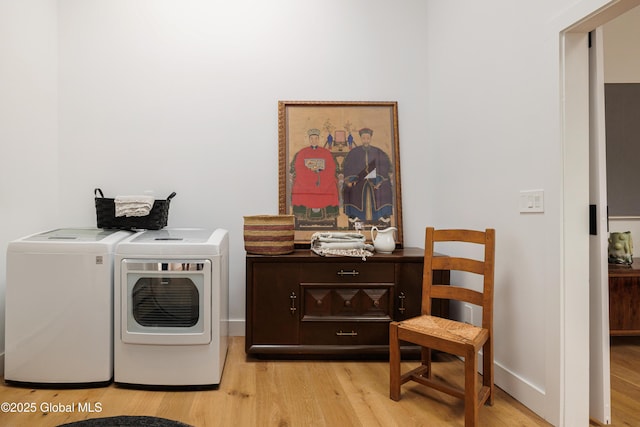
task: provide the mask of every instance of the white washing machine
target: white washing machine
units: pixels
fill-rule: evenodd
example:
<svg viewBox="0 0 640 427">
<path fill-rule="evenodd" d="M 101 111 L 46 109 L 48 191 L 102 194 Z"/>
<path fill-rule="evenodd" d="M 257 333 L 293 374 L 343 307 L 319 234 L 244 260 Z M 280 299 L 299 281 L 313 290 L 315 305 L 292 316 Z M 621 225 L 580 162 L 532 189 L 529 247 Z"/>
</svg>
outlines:
<svg viewBox="0 0 640 427">
<path fill-rule="evenodd" d="M 116 249 L 115 268 L 116 283 L 114 297 L 114 381 L 119 385 L 162 387 L 217 387 L 220 383 L 228 347 L 228 306 L 229 290 L 228 267 L 228 231 L 221 229 L 212 230 L 179 228 L 146 231 L 130 237 L 119 243 Z"/>
<path fill-rule="evenodd" d="M 5 382 L 20 385 L 65 386 L 107 386 L 113 380 L 113 273 L 114 251 L 117 243 L 133 234 L 127 231 L 75 228 L 53 230 L 32 235 L 10 242 L 7 249 L 5 341 Z"/>
</svg>

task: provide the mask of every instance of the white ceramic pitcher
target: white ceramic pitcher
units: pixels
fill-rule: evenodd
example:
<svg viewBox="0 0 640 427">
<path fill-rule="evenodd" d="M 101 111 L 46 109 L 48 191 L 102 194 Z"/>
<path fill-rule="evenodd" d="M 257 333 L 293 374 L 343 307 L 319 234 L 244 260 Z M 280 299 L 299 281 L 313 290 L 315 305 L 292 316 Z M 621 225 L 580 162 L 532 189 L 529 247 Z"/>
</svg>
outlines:
<svg viewBox="0 0 640 427">
<path fill-rule="evenodd" d="M 394 232 L 398 229 L 395 227 L 390 227 L 383 229 L 378 229 L 375 225 L 371 229 L 371 238 L 373 242 L 374 248 L 376 252 L 385 253 L 392 253 L 395 248 L 395 241 Z"/>
</svg>

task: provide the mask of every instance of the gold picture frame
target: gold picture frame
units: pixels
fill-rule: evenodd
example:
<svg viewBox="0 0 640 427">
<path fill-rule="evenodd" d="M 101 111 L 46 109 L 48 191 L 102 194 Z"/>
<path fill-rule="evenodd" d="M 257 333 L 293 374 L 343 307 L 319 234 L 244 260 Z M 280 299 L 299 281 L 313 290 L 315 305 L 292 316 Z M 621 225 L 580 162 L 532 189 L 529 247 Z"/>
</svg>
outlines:
<svg viewBox="0 0 640 427">
<path fill-rule="evenodd" d="M 295 243 L 298 248 L 308 245 L 314 232 L 361 232 L 370 240 L 370 230 L 374 225 L 379 229 L 396 227 L 396 247 L 402 247 L 403 238 L 399 144 L 397 101 L 379 102 L 355 101 L 350 102 L 318 101 L 278 101 L 279 162 L 279 214 L 295 215 Z"/>
</svg>

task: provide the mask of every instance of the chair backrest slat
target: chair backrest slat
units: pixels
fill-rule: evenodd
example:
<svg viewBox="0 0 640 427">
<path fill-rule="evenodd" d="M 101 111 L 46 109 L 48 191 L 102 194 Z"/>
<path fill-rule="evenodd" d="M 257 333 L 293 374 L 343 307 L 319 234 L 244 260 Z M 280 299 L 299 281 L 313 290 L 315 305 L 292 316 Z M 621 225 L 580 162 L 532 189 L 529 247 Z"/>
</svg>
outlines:
<svg viewBox="0 0 640 427">
<path fill-rule="evenodd" d="M 486 240 L 486 231 L 456 229 L 446 230 L 448 229 L 444 229 L 440 230 L 435 230 L 434 239 L 435 242 L 451 241 L 452 242 L 458 241 L 459 242 L 466 242 L 480 244 L 485 244 Z"/>
<path fill-rule="evenodd" d="M 432 268 L 435 270 L 449 270 L 464 271 L 479 274 L 485 274 L 485 262 L 466 258 L 452 257 L 434 257 L 432 260 Z"/>
<path fill-rule="evenodd" d="M 431 298 L 448 299 L 453 299 L 481 306 L 483 305 L 483 293 L 471 289 L 454 286 L 449 286 L 440 285 L 436 286 L 432 286 L 431 293 Z"/>
</svg>

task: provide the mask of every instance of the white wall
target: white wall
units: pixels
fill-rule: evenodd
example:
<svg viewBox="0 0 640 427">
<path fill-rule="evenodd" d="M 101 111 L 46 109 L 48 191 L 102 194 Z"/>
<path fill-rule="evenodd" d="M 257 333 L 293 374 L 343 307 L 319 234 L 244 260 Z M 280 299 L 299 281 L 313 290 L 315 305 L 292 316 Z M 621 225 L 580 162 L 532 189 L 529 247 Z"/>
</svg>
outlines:
<svg viewBox="0 0 640 427">
<path fill-rule="evenodd" d="M 605 83 L 636 83 L 640 82 L 640 42 L 640 27 L 637 22 L 640 22 L 640 7 L 636 7 L 628 12 L 612 20 L 603 26 L 604 50 L 605 59 L 604 61 Z"/>
<path fill-rule="evenodd" d="M 6 250 L 8 242 L 27 234 L 52 227 L 58 222 L 58 182 L 57 79 L 57 0 L 29 0 L 19 1 L 1 0 L 0 5 L 0 99 L 0 318 L 0 330 L 4 332 L 4 299 L 6 284 Z M 0 333 L 0 353 L 4 356 L 4 333 Z"/>
<path fill-rule="evenodd" d="M 551 405 L 544 403 L 554 384 L 548 384 L 545 375 L 548 369 L 547 347 L 550 340 L 559 340 L 557 318 L 548 309 L 548 303 L 559 298 L 561 246 L 561 154 L 559 145 L 558 78 L 558 33 L 550 32 L 546 25 L 561 2 L 554 3 L 495 1 L 488 7 L 487 2 L 456 1 L 452 2 L 430 2 L 425 23 L 428 66 L 426 78 L 428 108 L 425 125 L 427 144 L 420 146 L 411 158 L 426 158 L 426 168 L 435 179 L 426 181 L 425 193 L 431 196 L 425 201 L 411 199 L 415 203 L 436 205 L 433 216 L 425 219 L 439 226 L 495 227 L 497 236 L 495 310 L 495 335 L 496 383 L 540 413 L 552 419 Z M 519 190 L 544 189 L 545 212 L 541 214 L 520 214 L 518 208 Z"/>
<path fill-rule="evenodd" d="M 42 50 L 43 58 L 26 69 L 40 77 L 53 76 L 59 62 L 59 81 L 35 89 L 18 66 L 11 66 L 13 84 L 2 83 L 27 105 L 46 99 L 48 108 L 20 116 L 50 125 L 34 135 L 25 125 L 1 124 L 0 131 L 17 134 L 45 154 L 33 174 L 19 174 L 18 187 L 1 193 L 10 210 L 11 232 L 0 235 L 4 248 L 10 236 L 38 230 L 49 220 L 33 213 L 19 217 L 24 196 L 44 185 L 59 197 L 60 216 L 54 226 L 94 225 L 93 187 L 100 186 L 109 195 L 153 189 L 159 197 L 177 191 L 171 209 L 169 226 L 227 227 L 231 235 L 231 312 L 236 333 L 242 333 L 244 317 L 244 255 L 242 237 L 242 215 L 277 212 L 277 100 L 398 100 L 405 246 L 422 246 L 424 226 L 497 228 L 495 342 L 498 385 L 555 424 L 562 423 L 562 411 L 577 412 L 577 419 L 588 419 L 582 405 L 564 407 L 565 395 L 575 391 L 575 384 L 564 384 L 557 375 L 563 368 L 562 331 L 563 266 L 562 155 L 559 73 L 560 34 L 568 11 L 578 19 L 608 2 L 601 0 L 550 0 L 531 2 L 457 0 L 445 2 L 365 0 L 296 1 L 292 0 L 219 2 L 200 0 L 31 0 L 34 10 L 2 3 L 2 22 L 19 22 L 10 35 L 32 34 L 33 26 L 40 45 L 57 39 L 59 54 L 51 47 Z M 544 189 L 545 213 L 519 214 L 519 190 Z M 23 160 L 23 143 L 7 144 L 11 159 L 20 166 L 30 166 L 33 159 Z M 20 51 L 30 51 L 30 41 L 18 39 L 11 46 Z M 53 20 L 52 4 L 58 4 L 59 20 Z M 38 203 L 28 198 L 31 213 Z M 49 37 L 57 24 L 58 37 Z M 45 20 L 36 12 L 45 9 Z"/>
<path fill-rule="evenodd" d="M 401 158 L 408 157 L 406 177 L 423 167 L 410 162 L 412 147 L 423 145 L 427 95 L 421 80 L 426 73 L 426 57 L 423 46 L 425 5 L 420 1 L 410 1 L 401 9 L 385 1 L 319 2 L 280 0 L 278 4 L 250 1 L 229 2 L 156 0 L 132 2 L 125 0 L 61 0 L 59 25 L 60 63 L 60 183 L 65 225 L 94 225 L 93 188 L 99 186 L 108 195 L 154 190 L 158 197 L 178 192 L 170 207 L 169 226 L 221 227 L 229 229 L 231 238 L 231 318 L 236 321 L 235 332 L 244 333 L 244 253 L 242 235 L 243 215 L 278 213 L 278 165 L 277 100 L 397 100 L 400 106 Z M 408 208 L 405 220 L 423 223 L 424 212 Z M 420 194 L 421 183 L 408 179 L 402 190 Z M 408 233 L 407 244 L 419 246 L 423 237 Z"/>
</svg>

